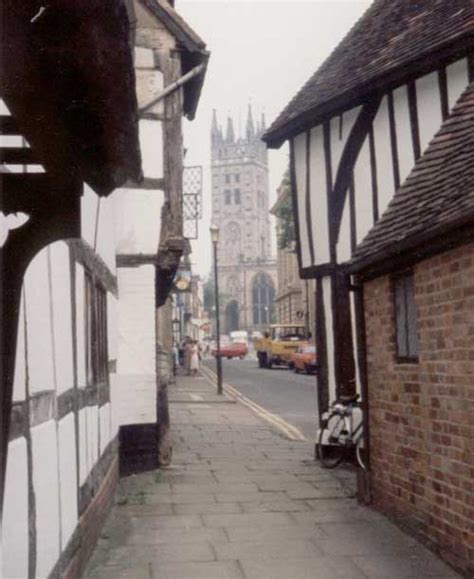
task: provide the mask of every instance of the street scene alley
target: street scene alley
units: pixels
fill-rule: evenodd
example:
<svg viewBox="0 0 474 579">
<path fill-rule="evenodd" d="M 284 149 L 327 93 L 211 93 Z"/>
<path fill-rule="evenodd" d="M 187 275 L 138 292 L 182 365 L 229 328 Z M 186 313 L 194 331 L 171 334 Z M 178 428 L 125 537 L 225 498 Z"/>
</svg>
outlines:
<svg viewBox="0 0 474 579">
<path fill-rule="evenodd" d="M 459 576 L 434 555 L 371 508 L 358 504 L 355 494 L 355 475 L 352 469 L 324 470 L 312 457 L 313 445 L 308 442 L 291 441 L 251 411 L 226 395 L 222 398 L 215 395 L 215 386 L 203 377 L 178 376 L 176 383 L 170 390 L 171 421 L 174 444 L 173 463 L 170 468 L 128 477 L 121 479 L 115 505 L 104 527 L 86 576 L 90 579 L 272 579 L 432 578 L 447 579 Z"/>
</svg>

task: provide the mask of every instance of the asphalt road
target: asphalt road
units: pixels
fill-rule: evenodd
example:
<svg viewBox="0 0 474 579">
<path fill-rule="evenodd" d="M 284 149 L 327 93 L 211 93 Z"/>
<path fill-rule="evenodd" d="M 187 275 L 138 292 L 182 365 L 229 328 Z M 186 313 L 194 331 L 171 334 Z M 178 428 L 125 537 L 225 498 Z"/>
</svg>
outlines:
<svg viewBox="0 0 474 579">
<path fill-rule="evenodd" d="M 316 379 L 315 375 L 297 374 L 285 368 L 262 369 L 258 368 L 257 360 L 247 356 L 244 360 L 234 359 L 223 359 L 223 372 L 224 382 L 229 384 L 238 390 L 245 396 L 265 409 L 279 416 L 302 432 L 308 440 L 315 441 L 317 407 L 316 396 Z M 213 358 L 203 359 L 203 363 L 215 372 L 217 367 Z"/>
</svg>

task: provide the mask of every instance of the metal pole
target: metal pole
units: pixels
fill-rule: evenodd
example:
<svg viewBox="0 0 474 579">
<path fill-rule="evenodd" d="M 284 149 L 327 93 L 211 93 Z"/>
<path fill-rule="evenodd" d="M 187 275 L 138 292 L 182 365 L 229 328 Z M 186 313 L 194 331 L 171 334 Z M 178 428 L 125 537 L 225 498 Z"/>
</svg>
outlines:
<svg viewBox="0 0 474 579">
<path fill-rule="evenodd" d="M 217 365 L 217 394 L 221 396 L 223 392 L 222 385 L 222 361 L 220 353 L 220 328 L 219 305 L 218 275 L 217 245 L 217 241 L 213 243 L 214 255 L 214 264 L 215 286 L 215 295 L 216 317 L 216 326 L 217 348 L 216 367 Z"/>
</svg>

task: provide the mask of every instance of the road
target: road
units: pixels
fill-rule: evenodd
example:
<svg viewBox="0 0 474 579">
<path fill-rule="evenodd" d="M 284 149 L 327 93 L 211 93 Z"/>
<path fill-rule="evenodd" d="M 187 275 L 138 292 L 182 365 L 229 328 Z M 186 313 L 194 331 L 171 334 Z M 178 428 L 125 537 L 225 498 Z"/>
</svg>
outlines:
<svg viewBox="0 0 474 579">
<path fill-rule="evenodd" d="M 223 359 L 223 372 L 224 382 L 230 384 L 245 396 L 265 409 L 282 418 L 287 422 L 301 431 L 309 441 L 315 441 L 317 407 L 316 396 L 316 379 L 315 375 L 297 374 L 285 368 L 259 369 L 255 358 L 248 357 L 243 360 L 235 359 L 229 360 Z M 215 373 L 216 367 L 214 358 L 209 358 L 202 362 Z"/>
</svg>

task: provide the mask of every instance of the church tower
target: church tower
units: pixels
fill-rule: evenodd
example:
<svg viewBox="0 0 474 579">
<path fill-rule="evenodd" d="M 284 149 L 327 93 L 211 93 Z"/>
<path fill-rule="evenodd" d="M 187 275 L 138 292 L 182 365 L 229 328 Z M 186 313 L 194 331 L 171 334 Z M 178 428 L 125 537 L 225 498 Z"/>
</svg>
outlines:
<svg viewBox="0 0 474 579">
<path fill-rule="evenodd" d="M 276 263 L 271 253 L 268 178 L 268 157 L 266 147 L 260 138 L 266 128 L 263 115 L 260 123 L 255 126 L 252 110 L 249 104 L 244 136 L 236 135 L 232 118 L 227 117 L 225 133 L 221 129 L 214 110 L 211 129 L 212 221 L 220 226 L 220 236 L 218 254 L 222 293 L 226 302 L 226 312 L 223 329 L 225 334 L 237 329 L 260 329 L 272 322 L 272 317 L 276 269 Z"/>
</svg>

